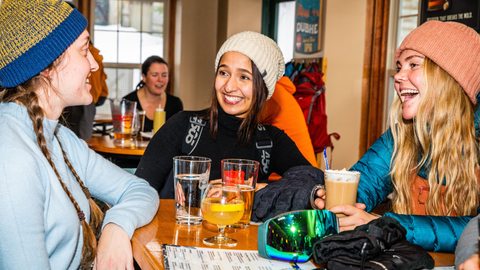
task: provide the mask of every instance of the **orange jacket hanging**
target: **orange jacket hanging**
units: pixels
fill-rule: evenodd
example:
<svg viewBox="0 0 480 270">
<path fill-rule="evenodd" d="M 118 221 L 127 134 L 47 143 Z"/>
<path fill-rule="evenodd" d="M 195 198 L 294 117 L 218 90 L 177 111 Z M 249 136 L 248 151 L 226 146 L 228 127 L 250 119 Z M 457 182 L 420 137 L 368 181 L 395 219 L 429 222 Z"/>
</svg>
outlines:
<svg viewBox="0 0 480 270">
<path fill-rule="evenodd" d="M 275 126 L 285 131 L 286 134 L 293 140 L 300 151 L 303 155 L 313 166 L 317 167 L 316 159 L 306 123 L 302 110 L 293 96 L 296 90 L 295 86 L 288 77 L 284 76 L 276 83 L 274 94 L 266 103 L 266 107 L 262 118 L 260 121 L 261 123 Z M 281 178 L 277 176 L 269 179 L 272 180 Z"/>
<path fill-rule="evenodd" d="M 99 55 L 100 51 L 91 44 L 90 45 L 90 52 L 92 53 L 93 57 L 99 66 L 98 71 L 92 72 L 89 78 L 89 82 L 92 87 L 90 91 L 93 98 L 93 102 L 97 104 L 99 97 L 108 97 L 108 88 L 106 82 L 107 76 L 104 71 L 103 60 L 103 56 Z"/>
</svg>

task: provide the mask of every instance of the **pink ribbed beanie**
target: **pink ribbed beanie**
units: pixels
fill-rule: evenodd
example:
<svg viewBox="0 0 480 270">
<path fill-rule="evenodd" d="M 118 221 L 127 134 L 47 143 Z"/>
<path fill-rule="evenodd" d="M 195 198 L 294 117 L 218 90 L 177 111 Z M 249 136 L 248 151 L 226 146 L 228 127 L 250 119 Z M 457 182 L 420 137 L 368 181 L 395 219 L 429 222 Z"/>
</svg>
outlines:
<svg viewBox="0 0 480 270">
<path fill-rule="evenodd" d="M 427 21 L 423 24 L 412 31 L 404 40 L 396 52 L 395 63 L 403 51 L 409 49 L 414 50 L 426 56 L 434 62 L 454 78 L 462 87 L 472 102 L 476 105 L 476 97 L 480 90 L 480 35 L 473 29 L 463 24 L 454 22 Z"/>
</svg>

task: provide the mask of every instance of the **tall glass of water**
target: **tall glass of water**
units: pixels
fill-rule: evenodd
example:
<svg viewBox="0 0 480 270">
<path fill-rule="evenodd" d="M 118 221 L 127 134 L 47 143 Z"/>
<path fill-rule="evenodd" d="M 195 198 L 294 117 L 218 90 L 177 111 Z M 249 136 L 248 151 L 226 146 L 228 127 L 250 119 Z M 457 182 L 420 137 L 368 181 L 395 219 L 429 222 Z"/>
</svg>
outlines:
<svg viewBox="0 0 480 270">
<path fill-rule="evenodd" d="M 201 199 L 203 192 L 208 185 L 211 165 L 211 159 L 203 157 L 193 156 L 178 156 L 174 158 L 173 170 L 175 195 L 175 215 L 177 224 L 186 225 L 197 225 L 201 224 L 203 219 L 201 209 Z"/>
</svg>

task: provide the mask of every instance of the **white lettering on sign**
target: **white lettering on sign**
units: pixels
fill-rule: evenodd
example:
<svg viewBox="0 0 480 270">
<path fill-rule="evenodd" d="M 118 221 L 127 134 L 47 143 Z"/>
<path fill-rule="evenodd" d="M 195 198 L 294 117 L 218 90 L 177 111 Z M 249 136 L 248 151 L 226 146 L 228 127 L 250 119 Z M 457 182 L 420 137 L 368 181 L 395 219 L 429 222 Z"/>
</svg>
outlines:
<svg viewBox="0 0 480 270">
<path fill-rule="evenodd" d="M 297 22 L 296 32 L 298 33 L 299 32 L 310 34 L 318 34 L 318 24 L 311 24 L 304 22 Z"/>
<path fill-rule="evenodd" d="M 457 14 L 452 14 L 454 15 L 449 15 L 447 16 L 447 20 L 450 20 L 448 21 L 453 20 L 457 20 L 458 18 Z"/>
</svg>

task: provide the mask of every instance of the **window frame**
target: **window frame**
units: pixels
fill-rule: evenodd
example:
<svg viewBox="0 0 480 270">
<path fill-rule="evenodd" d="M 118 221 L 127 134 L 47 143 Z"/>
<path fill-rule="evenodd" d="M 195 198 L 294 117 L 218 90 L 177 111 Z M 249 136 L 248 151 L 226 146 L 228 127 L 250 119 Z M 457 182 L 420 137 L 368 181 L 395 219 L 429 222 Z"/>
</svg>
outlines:
<svg viewBox="0 0 480 270">
<path fill-rule="evenodd" d="M 401 19 L 404 18 L 417 16 L 417 28 L 420 20 L 420 12 L 422 0 L 418 0 L 418 6 L 417 13 L 403 16 L 400 15 L 401 9 L 401 5 L 403 0 L 391 0 L 389 23 L 388 52 L 386 60 L 387 62 L 386 67 L 387 67 L 385 75 L 385 94 L 383 128 L 385 131 L 388 127 L 388 114 L 393 101 L 396 97 L 396 92 L 394 89 L 394 76 L 397 72 L 396 70 L 396 66 L 394 62 L 396 49 L 397 49 L 399 29 Z"/>
<path fill-rule="evenodd" d="M 278 4 L 282 2 L 288 2 L 293 0 L 263 0 L 262 5 L 262 14 L 261 33 L 271 38 L 275 41 L 277 41 L 277 30 L 278 8 Z"/>
<path fill-rule="evenodd" d="M 170 5 L 171 0 L 114 0 L 120 2 L 126 1 L 135 2 L 141 2 L 164 3 L 164 7 L 163 38 L 163 54 L 162 58 L 169 63 L 169 49 L 170 41 L 169 43 L 170 25 Z M 111 97 L 111 93 L 115 92 L 115 95 L 117 98 L 119 81 L 118 74 L 118 69 L 130 69 L 132 70 L 137 69 L 141 69 L 142 63 L 137 63 L 107 62 L 103 62 L 104 68 L 117 69 L 117 74 L 115 84 L 117 87 L 111 90 L 109 86 L 109 97 Z M 90 38 L 93 44 L 95 44 L 95 14 L 96 0 L 90 0 L 90 23 L 88 27 L 90 34 Z M 138 31 L 138 33 L 147 33 L 149 32 L 143 31 Z M 140 53 L 142 52 L 142 48 L 140 46 Z"/>
</svg>

